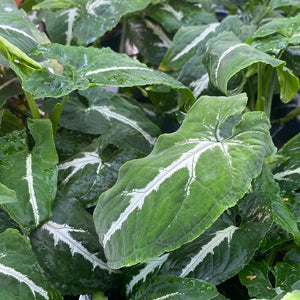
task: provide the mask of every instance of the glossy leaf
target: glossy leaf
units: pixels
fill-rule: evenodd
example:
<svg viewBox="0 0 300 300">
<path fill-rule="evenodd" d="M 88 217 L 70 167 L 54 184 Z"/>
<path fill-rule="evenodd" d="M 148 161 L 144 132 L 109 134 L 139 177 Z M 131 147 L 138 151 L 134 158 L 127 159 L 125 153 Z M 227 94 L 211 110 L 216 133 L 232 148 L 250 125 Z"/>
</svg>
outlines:
<svg viewBox="0 0 300 300">
<path fill-rule="evenodd" d="M 106 262 L 101 246 L 95 242 L 97 237 L 94 227 L 91 215 L 85 211 L 79 202 L 74 198 L 68 197 L 59 192 L 53 208 L 53 218 L 31 234 L 30 238 L 33 248 L 33 250 L 50 281 L 64 294 L 70 294 L 74 295 L 82 293 L 90 293 L 100 288 L 106 290 L 110 288 L 114 285 L 119 273 L 108 268 Z"/>
<path fill-rule="evenodd" d="M 186 278 L 182 278 L 174 276 L 155 276 L 141 286 L 139 290 L 132 299 L 137 300 L 163 299 L 194 300 L 205 300 L 214 299 L 218 294 L 216 287 L 206 282 L 195 279 Z"/>
<path fill-rule="evenodd" d="M 39 48 L 35 54 L 42 54 L 46 58 L 56 58 L 60 64 L 64 66 L 64 73 L 53 74 L 45 68 L 39 71 L 35 71 L 23 84 L 23 88 L 33 94 L 36 98 L 47 97 L 60 97 L 67 94 L 76 89 L 84 90 L 93 85 L 100 86 L 112 86 L 121 87 L 152 84 L 162 84 L 173 88 L 178 91 L 180 99 L 179 100 L 180 104 L 191 104 L 193 101 L 193 97 L 190 91 L 182 84 L 166 74 L 149 68 L 145 65 L 137 61 L 130 58 L 124 54 L 119 54 L 114 52 L 108 48 L 97 49 L 92 47 L 86 48 L 80 47 L 64 46 L 56 44 L 50 44 Z"/>
<path fill-rule="evenodd" d="M 0 297 L 3 299 L 20 299 L 29 300 L 33 299 L 40 300 L 44 299 L 48 300 L 52 299 L 55 300 L 63 299 L 59 293 L 47 280 L 33 253 L 29 242 L 26 237 L 19 234 L 17 230 L 11 229 L 7 229 L 6 231 L 0 234 Z"/>
<path fill-rule="evenodd" d="M 103 36 L 106 31 L 110 30 L 116 26 L 120 20 L 122 16 L 127 14 L 145 9 L 149 4 L 151 0 L 125 0 L 121 1 L 105 0 L 83 0 L 74 2 L 74 1 L 59 0 L 54 2 L 46 0 L 33 7 L 36 9 L 49 9 L 56 10 L 60 8 L 64 8 L 64 11 L 60 10 L 57 14 L 65 14 L 69 15 L 68 24 L 68 28 L 66 32 L 67 40 L 70 42 L 73 36 L 79 44 L 84 45 L 90 44 L 100 37 Z M 70 21 L 70 16 L 74 20 Z"/>
<path fill-rule="evenodd" d="M 288 192 L 288 193 L 292 191 L 300 188 L 300 152 L 299 154 L 300 146 L 300 133 L 287 142 L 278 152 L 279 155 L 283 155 L 286 159 L 285 161 L 279 164 L 274 168 L 273 172 L 275 180 L 279 182 L 280 185 L 283 192 Z"/>
<path fill-rule="evenodd" d="M 280 8 L 281 7 L 293 5 L 294 6 L 300 7 L 300 1 L 298 0 L 271 0 L 269 5 L 270 5 L 272 9 Z"/>
<path fill-rule="evenodd" d="M 6 186 L 0 183 L 0 204 L 7 203 L 17 202 L 17 199 L 15 191 L 10 189 Z"/>
<path fill-rule="evenodd" d="M 263 158 L 272 153 L 274 149 L 268 133 L 268 121 L 264 115 L 256 112 L 244 114 L 242 120 L 238 123 L 225 121 L 231 116 L 241 114 L 246 104 L 247 98 L 244 94 L 232 97 L 201 97 L 190 110 L 182 126 L 176 133 L 160 136 L 157 143 L 150 155 L 143 159 L 128 162 L 121 168 L 118 180 L 114 187 L 101 195 L 94 216 L 97 232 L 104 247 L 106 256 L 111 267 L 116 268 L 126 265 L 130 265 L 156 257 L 166 251 L 170 251 L 196 238 L 216 220 L 224 210 L 234 205 L 246 192 L 250 185 L 251 179 L 260 173 Z M 219 185 L 214 185 L 217 176 Z"/>
<path fill-rule="evenodd" d="M 237 207 L 227 211 L 208 229 L 198 238 L 194 241 L 169 254 L 169 257 L 162 267 L 160 273 L 165 274 L 172 274 L 184 277 L 191 277 L 205 280 L 216 285 L 225 281 L 235 275 L 245 267 L 254 255 L 267 231 L 269 230 L 273 222 L 272 213 L 270 209 L 270 199 L 273 195 L 273 187 L 266 182 L 264 172 L 253 180 L 251 192 L 247 194 Z"/>
<path fill-rule="evenodd" d="M 212 24 L 184 27 L 178 30 L 173 39 L 171 46 L 165 56 L 160 66 L 164 70 L 179 70 L 186 63 L 188 59 L 194 55 L 199 45 L 206 43 L 209 37 L 211 37 L 213 33 L 219 25 L 219 23 L 210 23 Z"/>
<path fill-rule="evenodd" d="M 13 219 L 27 232 L 42 224 L 51 217 L 51 207 L 56 193 L 57 171 L 57 156 L 54 145 L 51 124 L 49 120 L 28 120 L 28 126 L 33 138 L 35 145 L 31 151 L 27 148 L 25 132 L 14 132 L 1 138 L 0 148 L 1 156 L 0 181 L 16 193 L 17 203 L 8 203 L 3 205 Z"/>
<path fill-rule="evenodd" d="M 142 136 L 150 150 L 155 143 L 157 137 L 160 133 L 160 129 L 153 123 L 147 119 L 143 112 L 136 106 L 131 104 L 120 96 L 106 91 L 105 89 L 98 87 L 92 87 L 84 91 L 80 91 L 78 95 L 70 95 L 65 105 L 59 121 L 60 125 L 68 129 L 79 131 L 89 134 L 102 134 L 115 124 L 120 124 L 131 127 L 137 134 Z"/>
<path fill-rule="evenodd" d="M 75 197 L 86 207 L 95 206 L 99 195 L 113 185 L 117 178 L 119 169 L 126 161 L 141 157 L 141 156 L 138 152 L 131 149 L 118 149 L 114 147 L 103 147 L 98 139 L 97 139 L 80 153 L 68 160 L 63 162 L 58 165 L 59 175 L 58 177 L 59 183 L 58 189 L 69 197 Z"/>
<path fill-rule="evenodd" d="M 291 100 L 299 88 L 299 80 L 288 69 L 284 67 L 285 62 L 264 53 L 240 41 L 233 33 L 227 32 L 223 32 L 215 38 L 209 40 L 207 44 L 207 50 L 203 58 L 204 64 L 208 71 L 211 83 L 226 94 L 231 94 L 236 93 L 242 90 L 245 80 L 240 80 L 232 90 L 228 89 L 228 84 L 231 78 L 248 67 L 260 62 L 270 65 L 277 70 L 278 79 L 281 89 L 280 91 L 281 99 L 285 103 Z"/>
<path fill-rule="evenodd" d="M 213 23 L 217 21 L 215 15 L 212 13 L 207 11 L 199 6 L 195 5 L 192 3 L 188 3 L 177 0 L 171 0 L 166 3 L 162 3 L 159 5 L 150 6 L 146 11 L 147 15 L 152 19 L 153 19 L 163 26 L 164 29 L 168 32 L 173 32 L 185 25 L 189 26 L 194 25 L 201 25 L 206 24 Z"/>
</svg>

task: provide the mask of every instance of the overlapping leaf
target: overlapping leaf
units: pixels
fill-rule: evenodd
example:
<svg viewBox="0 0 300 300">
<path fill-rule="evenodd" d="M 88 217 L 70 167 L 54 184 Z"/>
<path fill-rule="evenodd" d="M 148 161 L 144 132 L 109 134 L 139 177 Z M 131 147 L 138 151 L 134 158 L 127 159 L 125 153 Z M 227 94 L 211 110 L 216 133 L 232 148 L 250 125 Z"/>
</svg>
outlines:
<svg viewBox="0 0 300 300">
<path fill-rule="evenodd" d="M 273 195 L 274 187 L 267 184 L 266 175 L 264 171 L 260 176 L 255 179 L 252 185 L 252 189 L 239 204 L 238 207 L 232 209 L 226 212 L 207 230 L 198 238 L 194 241 L 169 254 L 168 258 L 162 267 L 160 273 L 165 274 L 172 274 L 184 277 L 191 277 L 206 280 L 213 284 L 220 284 L 236 274 L 244 268 L 250 261 L 266 233 L 270 228 L 273 222 L 272 212 L 270 208 L 270 199 Z M 240 224 L 236 223 L 238 219 Z"/>
<path fill-rule="evenodd" d="M 102 134 L 115 124 L 120 124 L 131 127 L 139 135 L 144 139 L 150 150 L 153 146 L 157 137 L 160 133 L 160 129 L 146 117 L 142 111 L 136 106 L 130 103 L 120 96 L 108 92 L 104 89 L 99 87 L 92 87 L 84 91 L 81 91 L 77 94 L 70 95 L 67 100 L 63 110 L 59 121 L 60 125 L 68 129 L 79 131 L 89 134 Z"/>
<path fill-rule="evenodd" d="M 141 157 L 141 155 L 136 151 L 132 149 L 118 149 L 115 147 L 102 147 L 98 138 L 80 153 L 68 160 L 63 162 L 58 165 L 59 175 L 58 177 L 59 183 L 58 189 L 68 196 L 77 198 L 85 207 L 94 206 L 96 205 L 99 195 L 104 191 L 111 187 L 115 182 L 117 178 L 119 169 L 126 161 Z"/>
<path fill-rule="evenodd" d="M 0 235 L 0 299 L 20 299 L 29 300 L 33 299 L 40 300 L 58 300 L 63 299 L 59 293 L 46 278 L 42 269 L 39 265 L 31 249 L 30 243 L 25 237 L 20 235 L 17 230 L 12 229 L 8 229 Z"/>
<path fill-rule="evenodd" d="M 163 26 L 164 29 L 168 32 L 173 32 L 185 25 L 189 26 L 194 25 L 199 25 L 213 23 L 217 21 L 214 14 L 205 10 L 201 5 L 190 3 L 183 2 L 179 0 L 171 0 L 166 3 L 162 3 L 159 5 L 155 5 L 151 6 L 146 10 L 146 14 L 153 19 Z"/>
<path fill-rule="evenodd" d="M 201 97 L 190 110 L 182 126 L 176 133 L 160 136 L 157 143 L 150 155 L 143 159 L 128 162 L 121 168 L 118 180 L 114 187 L 101 195 L 94 216 L 97 232 L 103 245 L 110 267 L 119 268 L 125 265 L 130 265 L 156 257 L 167 251 L 173 250 L 197 237 L 215 221 L 222 213 L 226 209 L 236 204 L 249 188 L 251 180 L 260 173 L 263 159 L 267 155 L 271 154 L 274 150 L 268 131 L 269 124 L 264 114 L 256 112 L 244 114 L 242 119 L 239 123 L 233 116 L 238 115 L 242 112 L 246 104 L 247 99 L 244 94 L 231 97 Z"/>
<path fill-rule="evenodd" d="M 182 278 L 174 276 L 155 276 L 145 283 L 134 296 L 132 299 L 137 300 L 166 299 L 183 300 L 187 299 L 194 300 L 208 300 L 213 299 L 219 295 L 216 287 L 206 282 L 195 279 L 186 278 Z"/>
<path fill-rule="evenodd" d="M 51 217 L 51 206 L 55 197 L 57 177 L 57 156 L 53 139 L 51 122 L 48 120 L 33 120 L 28 122 L 28 126 L 34 141 L 33 150 L 28 150 L 25 131 L 18 132 L 16 131 L 1 138 L 0 149 L 1 154 L 0 159 L 1 164 L 0 169 L 0 182 L 4 184 L 8 188 L 16 193 L 17 203 L 8 203 L 3 205 L 13 219 L 26 231 L 30 231 L 46 221 Z"/>
<path fill-rule="evenodd" d="M 52 1 L 46 0 L 33 7 L 36 9 L 52 9 L 50 10 L 64 9 L 57 12 L 60 16 L 65 16 L 66 19 L 67 29 L 63 31 L 66 43 L 69 44 L 74 36 L 79 44 L 86 45 L 92 43 L 98 38 L 104 35 L 105 32 L 115 27 L 118 23 L 123 15 L 145 9 L 149 4 L 151 0 L 121 0 L 114 1 L 112 0 L 82 0 L 78 1 L 62 0 Z M 57 27 L 60 27 L 61 23 L 55 22 Z"/>
<path fill-rule="evenodd" d="M 56 74 L 51 73 L 48 69 L 45 68 L 39 71 L 35 71 L 27 80 L 23 82 L 23 88 L 33 94 L 36 98 L 47 97 L 60 97 L 67 94 L 76 89 L 84 90 L 91 86 L 108 86 L 125 87 L 139 85 L 160 84 L 169 86 L 178 91 L 180 104 L 191 104 L 193 101 L 193 97 L 190 91 L 182 84 L 166 74 L 149 68 L 145 65 L 137 61 L 130 58 L 124 54 L 119 54 L 114 52 L 108 48 L 97 49 L 92 47 L 87 48 L 79 47 L 66 46 L 55 44 L 40 46 L 35 54 L 42 54 L 46 58 L 56 58 L 60 64 L 64 66 L 64 72 Z"/>
<path fill-rule="evenodd" d="M 119 273 L 108 268 L 106 262 L 101 245 L 95 242 L 97 237 L 91 215 L 85 211 L 79 202 L 74 198 L 68 197 L 59 192 L 53 208 L 53 218 L 31 234 L 30 237 L 34 252 L 37 257 L 47 276 L 63 294 L 70 294 L 91 293 L 98 289 L 107 290 L 115 284 Z"/>
<path fill-rule="evenodd" d="M 299 88 L 299 81 L 297 77 L 292 74 L 290 70 L 285 67 L 284 68 L 285 62 L 275 58 L 246 44 L 241 42 L 233 33 L 227 32 L 223 32 L 215 38 L 209 40 L 207 44 L 207 50 L 203 58 L 204 64 L 208 71 L 211 83 L 227 95 L 235 93 L 242 90 L 245 80 L 241 79 L 232 89 L 228 89 L 228 84 L 231 78 L 246 68 L 259 62 L 270 65 L 276 69 L 280 86 L 280 97 L 283 102 L 287 102 L 291 100 Z"/>
</svg>

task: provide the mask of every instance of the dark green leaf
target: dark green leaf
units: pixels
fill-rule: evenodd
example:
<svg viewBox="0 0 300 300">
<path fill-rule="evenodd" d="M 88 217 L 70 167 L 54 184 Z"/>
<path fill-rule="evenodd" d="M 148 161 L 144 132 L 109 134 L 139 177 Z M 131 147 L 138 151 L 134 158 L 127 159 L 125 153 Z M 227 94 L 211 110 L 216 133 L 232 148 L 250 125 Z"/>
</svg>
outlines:
<svg viewBox="0 0 300 300">
<path fill-rule="evenodd" d="M 34 141 L 34 146 L 32 150 L 28 150 L 25 132 L 17 132 L 17 131 L 0 138 L 0 151 L 1 155 L 0 159 L 1 163 L 0 170 L 0 181 L 10 189 L 16 191 L 17 203 L 4 204 L 3 206 L 14 220 L 26 231 L 30 231 L 46 221 L 51 217 L 51 207 L 56 193 L 57 171 L 57 156 L 53 139 L 51 122 L 48 120 L 28 120 L 28 126 Z"/>
<path fill-rule="evenodd" d="M 58 291 L 48 282 L 31 249 L 30 243 L 27 238 L 19 234 L 17 230 L 11 229 L 7 229 L 6 231 L 0 234 L 0 283 L 0 299 L 19 299 L 30 300 L 34 299 L 38 300 L 47 299 L 60 300 L 62 298 Z"/>
<path fill-rule="evenodd" d="M 188 113 L 181 127 L 176 133 L 160 136 L 151 154 L 143 159 L 127 162 L 120 170 L 119 178 L 115 186 L 108 191 L 102 194 L 94 214 L 96 228 L 110 265 L 114 268 L 119 268 L 125 265 L 130 265 L 156 257 L 166 251 L 173 250 L 197 237 L 215 221 L 222 213 L 226 209 L 234 205 L 246 192 L 250 186 L 251 180 L 260 173 L 264 156 L 271 154 L 274 150 L 268 131 L 269 124 L 264 114 L 256 112 L 244 114 L 242 120 L 233 127 L 230 136 L 224 136 L 222 129 L 228 117 L 241 114 L 245 107 L 247 99 L 243 94 L 231 97 L 203 97 L 198 100 Z M 218 179 L 218 185 L 214 184 Z"/>
<path fill-rule="evenodd" d="M 0 136 L 4 136 L 6 134 L 15 130 L 22 130 L 24 127 L 22 120 L 8 110 L 6 109 L 4 109 L 0 111 Z"/>
<path fill-rule="evenodd" d="M 205 300 L 214 299 L 218 294 L 216 287 L 204 281 L 199 280 L 195 279 L 186 278 L 182 278 L 174 276 L 155 276 L 148 281 L 140 287 L 139 291 L 134 295 L 133 300 L 171 299 L 176 300 Z"/>
<path fill-rule="evenodd" d="M 53 218 L 31 234 L 30 239 L 33 246 L 33 250 L 50 281 L 64 294 L 70 294 L 74 295 L 82 293 L 90 293 L 100 288 L 106 290 L 112 287 L 118 279 L 118 273 L 108 268 L 105 259 L 101 246 L 96 241 L 97 237 L 91 215 L 85 211 L 77 200 L 58 193 L 53 209 Z"/>
</svg>

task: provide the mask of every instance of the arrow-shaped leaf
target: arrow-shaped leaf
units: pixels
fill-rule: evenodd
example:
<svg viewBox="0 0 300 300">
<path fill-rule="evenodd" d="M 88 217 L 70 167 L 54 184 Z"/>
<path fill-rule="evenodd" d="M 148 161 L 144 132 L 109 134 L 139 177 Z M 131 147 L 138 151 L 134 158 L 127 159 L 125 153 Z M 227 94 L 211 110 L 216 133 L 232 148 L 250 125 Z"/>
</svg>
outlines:
<svg viewBox="0 0 300 300">
<path fill-rule="evenodd" d="M 160 136 L 151 154 L 145 158 L 128 162 L 121 168 L 118 181 L 113 188 L 101 195 L 99 202 L 94 213 L 96 228 L 110 265 L 114 268 L 137 263 L 158 256 L 164 252 L 172 250 L 197 237 L 218 218 L 225 209 L 234 205 L 244 194 L 248 190 L 252 178 L 258 175 L 261 170 L 263 158 L 274 151 L 268 131 L 269 123 L 264 115 L 256 112 L 244 114 L 241 122 L 229 122 L 230 116 L 241 114 L 246 104 L 247 99 L 244 94 L 232 97 L 203 97 L 198 100 L 188 113 L 183 125 L 176 133 Z M 214 184 L 218 178 L 219 185 Z"/>
</svg>

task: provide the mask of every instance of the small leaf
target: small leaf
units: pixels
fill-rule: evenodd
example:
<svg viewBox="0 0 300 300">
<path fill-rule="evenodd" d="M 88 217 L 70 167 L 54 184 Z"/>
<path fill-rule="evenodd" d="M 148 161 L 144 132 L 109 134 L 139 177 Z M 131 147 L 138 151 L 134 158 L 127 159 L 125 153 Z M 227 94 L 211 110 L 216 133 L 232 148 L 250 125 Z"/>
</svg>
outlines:
<svg viewBox="0 0 300 300">
<path fill-rule="evenodd" d="M 181 127 L 176 133 L 160 136 L 151 154 L 145 158 L 125 163 L 120 170 L 118 182 L 111 189 L 101 195 L 94 214 L 96 228 L 110 266 L 114 268 L 130 265 L 156 257 L 167 251 L 173 250 L 194 239 L 210 226 L 222 213 L 226 209 L 234 205 L 248 190 L 251 180 L 260 173 L 262 165 L 262 159 L 274 151 L 268 131 L 269 124 L 265 116 L 259 112 L 246 113 L 240 122 L 231 127 L 230 136 L 226 136 L 222 128 L 228 117 L 240 114 L 246 105 L 247 99 L 244 94 L 232 97 L 201 97 L 189 111 Z M 219 184 L 215 185 L 217 177 Z M 135 241 L 131 243 L 133 236 Z"/>
<path fill-rule="evenodd" d="M 212 299 L 219 295 L 216 287 L 206 282 L 195 279 L 186 278 L 182 278 L 174 276 L 155 276 L 141 286 L 138 292 L 134 295 L 133 300 L 168 299 L 174 299 L 183 300 L 187 299 L 194 300 L 207 300 Z"/>
<path fill-rule="evenodd" d="M 15 191 L 8 188 L 4 185 L 0 183 L 0 204 L 6 203 L 10 203 L 17 202 L 17 199 Z"/>
<path fill-rule="evenodd" d="M 21 299 L 28 300 L 35 299 L 40 300 L 44 299 L 49 300 L 51 299 L 56 300 L 62 299 L 62 298 L 58 291 L 48 282 L 31 249 L 29 242 L 25 237 L 20 235 L 17 230 L 12 229 L 8 229 L 0 235 L 0 275 L 1 279 L 0 282 L 1 298 L 6 299 Z"/>
</svg>

